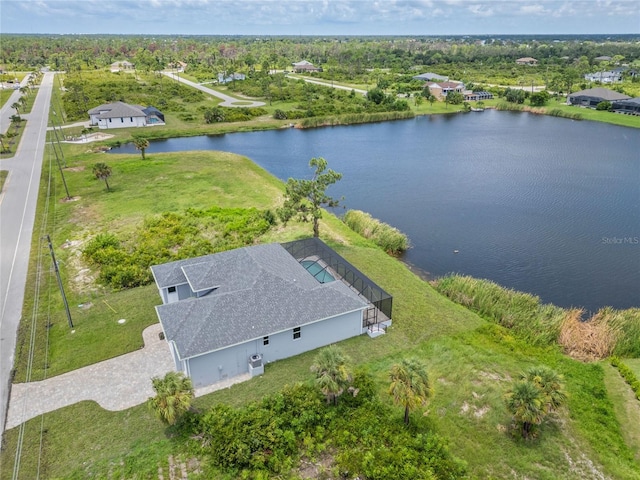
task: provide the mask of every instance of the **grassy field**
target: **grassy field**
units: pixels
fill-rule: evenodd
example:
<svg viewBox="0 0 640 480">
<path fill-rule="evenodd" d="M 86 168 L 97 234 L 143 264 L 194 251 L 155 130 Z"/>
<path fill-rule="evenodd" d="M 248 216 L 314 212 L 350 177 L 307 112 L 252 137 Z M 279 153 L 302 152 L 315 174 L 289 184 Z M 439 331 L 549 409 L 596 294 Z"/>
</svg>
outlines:
<svg viewBox="0 0 640 480">
<path fill-rule="evenodd" d="M 354 364 L 368 366 L 376 378 L 381 397 L 386 398 L 388 367 L 403 356 L 417 356 L 426 362 L 435 385 L 433 399 L 425 413 L 450 444 L 452 452 L 467 462 L 471 478 L 595 479 L 599 478 L 640 479 L 638 456 L 640 440 L 627 426 L 640 424 L 639 409 L 628 408 L 628 392 L 608 364 L 585 364 L 567 358 L 555 348 L 535 348 L 439 294 L 404 265 L 346 227 L 338 218 L 327 215 L 321 222 L 321 236 L 341 254 L 394 296 L 394 322 L 388 334 L 375 339 L 362 336 L 340 343 Z M 68 165 L 64 172 L 74 201 L 65 201 L 57 171 L 47 204 L 47 181 L 41 188 L 35 231 L 50 231 L 56 248 L 76 325 L 76 333 L 71 335 L 51 275 L 40 274 L 39 296 L 35 294 L 37 260 L 46 254 L 35 240 L 24 312 L 37 311 L 36 347 L 32 380 L 49 376 L 140 348 L 142 328 L 157 321 L 152 307 L 159 302 L 154 285 L 112 293 L 94 285 L 79 253 L 86 239 L 106 230 L 124 234 L 134 229 L 146 215 L 212 205 L 267 208 L 279 204 L 284 185 L 247 159 L 222 152 L 186 152 L 151 155 L 143 162 L 138 155 L 105 156 L 87 152 L 87 145 L 65 147 Z M 181 442 L 142 406 L 119 412 L 106 412 L 92 402 L 83 402 L 29 421 L 26 426 L 21 464 L 22 478 L 35 478 L 38 467 L 42 478 L 159 478 L 159 471 L 168 479 L 170 458 L 188 459 Z M 514 377 L 526 367 L 543 363 L 565 375 L 570 402 L 555 420 L 542 426 L 540 437 L 530 442 L 519 441 L 508 433 L 510 421 L 502 397 Z M 308 353 L 268 365 L 264 376 L 196 400 L 199 409 L 221 402 L 242 404 L 279 390 L 283 385 L 312 379 L 309 368 L 315 352 Z M 0 459 L 0 479 L 11 478 L 19 431 L 16 427 L 6 434 Z M 311 235 L 311 225 L 292 224 L 271 230 L 260 241 L 284 241 Z M 21 325 L 16 379 L 24 378 L 28 354 L 25 344 L 31 333 L 26 323 Z M 105 160 L 113 169 L 112 192 L 106 192 L 103 182 L 92 177 L 91 164 Z M 121 317 L 128 320 L 124 327 L 115 321 Z M 42 178 L 47 179 L 50 165 L 45 166 Z M 49 353 L 45 357 L 47 331 Z"/>
<path fill-rule="evenodd" d="M 7 178 L 9 172 L 5 170 L 0 170 L 0 195 L 3 191 L 4 185 Z"/>
</svg>

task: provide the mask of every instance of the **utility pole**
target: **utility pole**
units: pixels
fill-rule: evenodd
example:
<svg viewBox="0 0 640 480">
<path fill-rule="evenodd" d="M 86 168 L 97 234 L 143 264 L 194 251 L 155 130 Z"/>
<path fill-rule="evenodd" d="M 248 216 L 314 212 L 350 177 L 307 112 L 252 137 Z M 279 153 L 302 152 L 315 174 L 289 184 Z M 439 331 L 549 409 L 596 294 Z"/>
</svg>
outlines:
<svg viewBox="0 0 640 480">
<path fill-rule="evenodd" d="M 64 291 L 63 284 L 61 279 L 59 270 L 49 233 L 46 235 L 47 239 L 57 279 L 57 280 L 65 308 L 69 326 L 70 328 L 74 327 L 71 316 L 69 307 L 66 296 Z"/>
</svg>

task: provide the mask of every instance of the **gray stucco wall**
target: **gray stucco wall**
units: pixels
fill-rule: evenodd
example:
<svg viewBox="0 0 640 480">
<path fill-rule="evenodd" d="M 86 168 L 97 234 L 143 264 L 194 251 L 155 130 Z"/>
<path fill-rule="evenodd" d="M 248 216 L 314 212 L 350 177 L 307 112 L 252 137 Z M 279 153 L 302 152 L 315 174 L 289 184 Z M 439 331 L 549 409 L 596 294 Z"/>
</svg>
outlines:
<svg viewBox="0 0 640 480">
<path fill-rule="evenodd" d="M 263 354 L 263 362 L 267 363 L 286 358 L 355 336 L 363 333 L 362 324 L 362 311 L 349 313 L 319 322 L 301 327 L 301 335 L 299 339 L 293 340 L 293 330 L 286 331 L 269 336 L 269 344 L 264 346 L 262 337 L 245 343 L 206 354 L 201 356 L 188 359 L 188 371 L 195 387 L 204 386 L 248 372 L 248 361 L 250 356 L 254 354 Z"/>
</svg>

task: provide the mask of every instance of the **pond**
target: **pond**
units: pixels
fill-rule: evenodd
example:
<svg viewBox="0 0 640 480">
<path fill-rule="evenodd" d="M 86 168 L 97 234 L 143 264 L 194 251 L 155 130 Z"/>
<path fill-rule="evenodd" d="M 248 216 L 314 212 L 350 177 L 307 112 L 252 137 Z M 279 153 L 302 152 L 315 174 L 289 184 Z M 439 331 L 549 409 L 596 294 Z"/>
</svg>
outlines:
<svg viewBox="0 0 640 480">
<path fill-rule="evenodd" d="M 308 161 L 318 155 L 328 160 L 329 167 L 343 174 L 343 179 L 328 190 L 333 197 L 345 196 L 343 204 L 347 209 L 361 209 L 408 234 L 412 247 L 402 259 L 432 278 L 454 272 L 492 280 L 507 287 L 539 295 L 543 301 L 566 307 L 579 306 L 591 311 L 607 305 L 622 309 L 640 305 L 640 130 L 586 121 L 577 121 L 525 113 L 487 110 L 481 113 L 420 117 L 404 121 L 302 130 L 294 129 L 171 139 L 152 142 L 147 153 L 192 150 L 223 150 L 245 155 L 281 179 L 311 177 Z M 112 153 L 136 152 L 132 145 L 125 145 Z"/>
</svg>

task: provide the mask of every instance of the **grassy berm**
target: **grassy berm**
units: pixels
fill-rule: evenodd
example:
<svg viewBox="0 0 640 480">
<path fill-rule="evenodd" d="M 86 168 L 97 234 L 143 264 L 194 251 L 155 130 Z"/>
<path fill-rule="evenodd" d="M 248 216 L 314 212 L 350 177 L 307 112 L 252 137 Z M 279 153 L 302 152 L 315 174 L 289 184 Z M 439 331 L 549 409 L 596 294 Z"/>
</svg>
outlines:
<svg viewBox="0 0 640 480">
<path fill-rule="evenodd" d="M 640 408 L 628 385 L 606 361 L 581 362 L 568 357 L 556 343 L 526 341 L 518 333 L 451 301 L 401 263 L 347 228 L 340 219 L 326 214 L 321 222 L 321 237 L 341 254 L 394 296 L 393 325 L 386 335 L 373 339 L 363 336 L 340 343 L 354 366 L 366 366 L 374 376 L 381 400 L 392 403 L 387 393 L 389 367 L 403 357 L 417 357 L 427 364 L 434 395 L 427 406 L 411 413 L 422 418 L 448 443 L 450 452 L 466 463 L 467 479 L 640 479 Z M 139 155 L 106 155 L 68 146 L 65 173 L 72 200 L 65 200 L 58 172 L 48 165 L 43 172 L 36 233 L 50 233 L 57 251 L 75 323 L 75 334 L 68 327 L 44 244 L 34 235 L 31 267 L 16 362 L 16 381 L 24 381 L 31 362 L 31 380 L 43 379 L 140 348 L 142 329 L 157 321 L 153 306 L 160 302 L 153 285 L 117 290 L 97 284 L 98 271 L 81 253 L 86 243 L 100 233 L 112 233 L 125 245 L 135 244 L 145 218 L 167 212 L 182 214 L 186 209 L 233 208 L 275 209 L 282 199 L 283 184 L 245 158 L 222 152 L 186 152 L 148 155 L 144 162 Z M 168 431 L 144 405 L 119 412 L 107 412 L 92 402 L 83 402 L 28 421 L 21 438 L 19 428 L 6 432 L 2 446 L 0 479 L 12 478 L 18 443 L 21 439 L 20 478 L 182 478 L 182 468 L 190 478 L 236 478 L 232 473 L 215 473 L 206 460 L 186 448 L 182 439 Z M 525 441 L 513 435 L 503 396 L 519 373 L 532 365 L 547 365 L 564 375 L 569 399 L 566 407 L 541 426 L 537 438 Z M 267 366 L 264 376 L 196 400 L 199 410 L 224 402 L 238 407 L 280 390 L 286 384 L 313 381 L 310 366 L 316 353 L 311 352 Z M 311 235 L 311 225 L 292 223 L 287 226 L 274 225 L 255 242 L 285 241 Z M 100 161 L 112 166 L 111 193 L 92 175 L 91 166 Z M 331 467 L 331 451 L 321 457 L 327 467 L 322 475 L 308 478 L 340 478 Z M 303 471 L 297 468 L 277 478 L 296 478 Z M 402 422 L 403 408 L 396 407 L 397 422 Z M 216 238 L 217 233 L 208 229 L 208 239 Z M 628 361 L 637 371 L 638 361 Z"/>
</svg>

